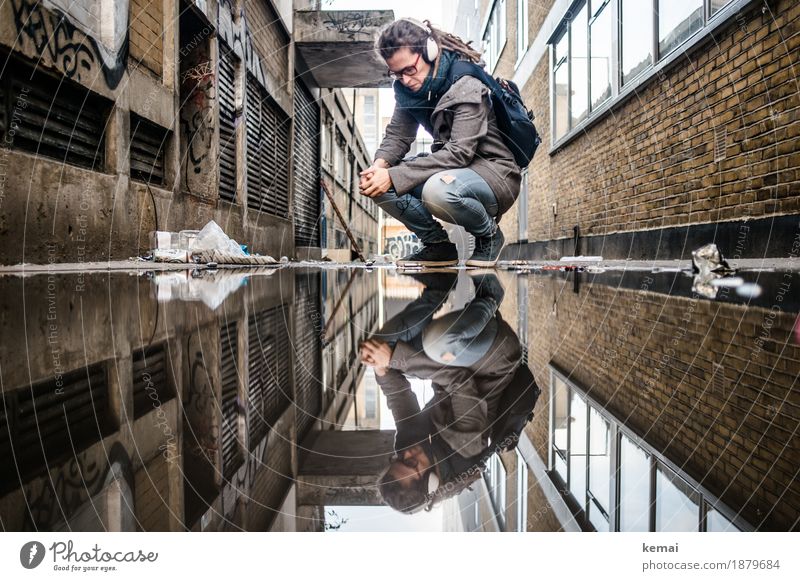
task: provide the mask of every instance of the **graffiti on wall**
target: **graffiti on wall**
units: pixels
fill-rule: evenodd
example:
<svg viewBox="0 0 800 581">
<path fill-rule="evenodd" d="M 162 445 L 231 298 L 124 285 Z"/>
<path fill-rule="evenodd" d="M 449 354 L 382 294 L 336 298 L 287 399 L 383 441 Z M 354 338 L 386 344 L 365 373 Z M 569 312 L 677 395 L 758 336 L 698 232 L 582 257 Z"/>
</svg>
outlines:
<svg viewBox="0 0 800 581">
<path fill-rule="evenodd" d="M 382 21 L 368 16 L 368 12 L 331 12 L 323 23 L 326 29 L 335 31 L 346 36 L 351 40 L 356 40 L 356 35 L 362 35 L 363 38 L 371 38 L 374 32 L 368 28 L 380 25 Z"/>
<path fill-rule="evenodd" d="M 399 259 L 422 248 L 421 242 L 415 234 L 411 233 L 407 233 L 392 237 L 385 238 L 384 253 L 390 254 L 395 259 Z"/>
<path fill-rule="evenodd" d="M 62 11 L 54 8 L 48 10 L 37 0 L 12 0 L 11 4 L 17 33 L 22 43 L 22 51 L 27 52 L 25 43 L 30 43 L 36 56 L 46 64 L 54 66 L 69 78 L 78 81 L 92 81 L 99 66 L 108 87 L 113 90 L 118 86 L 126 69 L 129 48 L 127 0 L 123 1 L 126 7 L 124 11 L 125 23 L 117 28 L 123 35 L 114 40 L 114 46 L 109 48 L 89 34 L 80 30 Z"/>
</svg>

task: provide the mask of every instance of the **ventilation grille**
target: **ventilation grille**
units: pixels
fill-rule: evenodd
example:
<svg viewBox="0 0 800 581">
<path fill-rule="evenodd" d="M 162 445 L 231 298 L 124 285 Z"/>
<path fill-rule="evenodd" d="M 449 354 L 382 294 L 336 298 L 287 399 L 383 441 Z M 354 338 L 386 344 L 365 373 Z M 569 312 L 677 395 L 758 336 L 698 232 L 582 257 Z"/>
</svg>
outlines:
<svg viewBox="0 0 800 581">
<path fill-rule="evenodd" d="M 173 398 L 175 393 L 174 384 L 171 372 L 171 366 L 167 363 L 165 343 L 135 352 L 132 363 L 132 373 L 134 418 L 138 418 Z"/>
<path fill-rule="evenodd" d="M 219 99 L 219 125 L 220 129 L 219 146 L 219 171 L 220 177 L 219 194 L 222 199 L 234 202 L 236 198 L 236 149 L 235 126 L 236 117 L 235 94 L 235 78 L 236 64 L 239 60 L 227 44 L 220 40 L 220 51 L 218 83 Z"/>
<path fill-rule="evenodd" d="M 0 127 L 3 145 L 32 152 L 71 164 L 98 170 L 103 170 L 105 156 L 104 135 L 107 114 L 110 108 L 110 102 L 67 79 L 58 79 L 40 69 L 35 70 L 11 57 L 0 75 L 3 97 L 0 107 L 3 111 Z M 12 123 L 16 124 L 13 136 L 7 133 Z"/>
<path fill-rule="evenodd" d="M 295 397 L 298 439 L 302 438 L 321 413 L 323 384 L 322 371 L 322 353 L 320 336 L 323 321 L 320 308 L 320 280 L 319 273 L 305 273 L 297 275 L 296 283 L 295 322 L 295 339 L 294 343 L 296 355 Z"/>
<path fill-rule="evenodd" d="M 131 131 L 130 140 L 130 174 L 132 179 L 158 184 L 165 184 L 165 152 L 169 131 L 131 112 L 130 127 Z"/>
<path fill-rule="evenodd" d="M 320 175 L 319 145 L 320 111 L 312 96 L 300 82 L 295 87 L 295 141 L 293 150 L 294 164 L 294 201 L 295 245 L 300 246 L 319 247 L 320 193 L 319 179 Z"/>
<path fill-rule="evenodd" d="M 287 309 L 283 306 L 265 310 L 250 317 L 248 326 L 249 352 L 249 384 L 248 388 L 249 406 L 249 443 L 251 451 L 263 439 L 267 431 L 287 408 L 290 402 L 291 391 L 290 380 L 290 346 L 288 330 Z"/>
<path fill-rule="evenodd" d="M 225 326 L 220 330 L 221 378 L 221 411 L 222 467 L 224 479 L 230 479 L 242 464 L 242 456 L 239 444 L 239 410 L 238 389 L 237 348 L 238 344 L 237 335 L 237 323 L 233 322 Z"/>
<path fill-rule="evenodd" d="M 247 98 L 246 117 L 247 139 L 247 205 L 255 210 L 288 219 L 289 173 L 289 121 L 278 106 L 261 87 L 256 79 L 248 73 L 247 78 Z"/>
<path fill-rule="evenodd" d="M 113 429 L 113 420 L 110 413 L 105 365 L 100 364 L 83 368 L 10 393 L 3 397 L 0 419 L 0 491 L 15 488 L 50 466 L 63 462 L 100 440 Z"/>
</svg>

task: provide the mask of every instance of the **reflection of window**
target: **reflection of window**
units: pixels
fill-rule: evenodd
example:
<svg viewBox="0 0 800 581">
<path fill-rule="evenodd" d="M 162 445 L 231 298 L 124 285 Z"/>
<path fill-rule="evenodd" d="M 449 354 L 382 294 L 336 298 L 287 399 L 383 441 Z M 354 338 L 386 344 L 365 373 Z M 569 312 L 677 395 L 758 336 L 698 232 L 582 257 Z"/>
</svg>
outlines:
<svg viewBox="0 0 800 581">
<path fill-rule="evenodd" d="M 611 96 L 612 37 L 613 29 L 612 11 L 614 7 L 610 5 L 610 0 L 603 2 L 592 2 L 592 10 L 595 11 L 590 20 L 590 86 L 591 90 L 590 97 L 591 109 L 594 110 Z"/>
<path fill-rule="evenodd" d="M 658 5 L 659 52 L 660 57 L 670 52 L 697 31 L 703 27 L 703 0 L 659 0 Z"/>
<path fill-rule="evenodd" d="M 527 529 L 527 508 L 528 486 L 528 468 L 523 456 L 517 447 L 516 452 L 517 467 L 516 478 L 517 491 L 516 512 L 517 532 L 525 532 Z"/>
<path fill-rule="evenodd" d="M 494 454 L 487 463 L 487 467 L 485 476 L 495 514 L 501 529 L 503 529 L 505 525 L 506 487 L 506 471 L 498 455 Z"/>
<path fill-rule="evenodd" d="M 650 465 L 650 457 L 623 434 L 620 443 L 620 469 L 619 473 L 620 487 L 619 516 L 619 531 L 649 531 Z"/>
<path fill-rule="evenodd" d="M 710 13 L 712 16 L 715 14 L 732 0 L 710 0 Z"/>
<path fill-rule="evenodd" d="M 368 155 L 372 157 L 377 147 L 377 118 L 375 102 L 375 95 L 365 95 L 364 100 L 364 121 L 365 145 L 368 151 Z"/>
<path fill-rule="evenodd" d="M 639 0 L 622 0 L 621 16 L 622 24 L 622 60 L 621 64 L 622 82 L 624 84 L 652 64 L 652 32 L 653 10 L 651 2 Z"/>
<path fill-rule="evenodd" d="M 656 509 L 655 530 L 666 532 L 697 531 L 699 526 L 699 495 L 685 482 L 661 466 L 657 466 L 656 477 Z"/>
<path fill-rule="evenodd" d="M 571 499 L 576 515 L 585 528 L 601 531 L 733 531 L 741 529 L 724 515 L 733 513 L 646 444 L 638 439 L 614 417 L 554 369 L 551 374 L 551 434 L 552 449 L 549 460 L 549 470 L 552 479 Z"/>
</svg>

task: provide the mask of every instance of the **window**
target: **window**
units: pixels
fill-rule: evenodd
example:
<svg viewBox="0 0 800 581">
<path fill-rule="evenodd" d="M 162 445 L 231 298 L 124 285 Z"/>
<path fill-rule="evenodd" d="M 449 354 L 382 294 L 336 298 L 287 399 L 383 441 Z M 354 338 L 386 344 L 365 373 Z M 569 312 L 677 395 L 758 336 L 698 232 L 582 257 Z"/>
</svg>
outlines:
<svg viewBox="0 0 800 581">
<path fill-rule="evenodd" d="M 528 235 L 528 170 L 526 167 L 521 173 L 521 177 L 520 192 L 518 198 L 518 236 L 520 241 L 527 241 Z"/>
<path fill-rule="evenodd" d="M 639 440 L 619 421 L 553 368 L 551 375 L 551 448 L 549 472 L 555 484 L 572 499 L 573 508 L 585 528 L 600 531 L 732 531 L 741 529 L 724 514 L 733 515 L 732 511 L 714 499 L 689 477 L 643 442 Z"/>
<path fill-rule="evenodd" d="M 590 104 L 592 112 L 596 109 L 611 96 L 612 62 L 613 7 L 610 0 L 603 1 L 593 1 L 591 5 L 594 12 L 591 17 L 589 25 L 590 43 Z"/>
<path fill-rule="evenodd" d="M 662 0 L 658 2 L 659 55 L 660 57 L 670 52 L 703 27 L 703 0 L 670 0 L 666 2 Z"/>
<path fill-rule="evenodd" d="M 732 8 L 730 0 L 586 0 L 574 3 L 556 27 L 549 41 L 551 56 L 551 127 L 553 141 L 556 145 L 575 134 L 596 111 L 599 116 L 612 101 L 622 97 L 634 86 L 648 81 L 655 73 L 655 65 L 681 57 L 680 48 L 688 49 L 698 41 L 706 24 L 706 15 L 713 17 L 725 8 Z M 519 1 L 517 7 L 518 26 L 517 33 L 519 45 L 524 33 L 520 24 L 527 8 Z M 496 63 L 495 45 L 484 36 L 490 64 Z M 714 18 L 712 28 L 721 22 Z M 487 33 L 493 23 L 490 17 Z M 731 15 L 733 10 L 725 10 L 725 14 Z"/>
<path fill-rule="evenodd" d="M 622 76 L 622 84 L 626 83 L 652 64 L 652 28 L 653 10 L 651 2 L 639 0 L 622 0 L 621 8 L 622 34 L 621 42 L 622 48 L 621 66 Z"/>
<path fill-rule="evenodd" d="M 556 44 L 553 51 L 554 73 L 553 119 L 554 135 L 556 140 L 565 135 L 569 130 L 569 104 L 568 100 L 569 92 L 569 66 L 567 61 L 568 57 L 568 35 L 565 29 L 560 39 Z"/>
<path fill-rule="evenodd" d="M 570 90 L 571 128 L 576 126 L 588 115 L 588 42 L 587 3 L 577 13 L 575 18 L 570 24 L 570 76 L 571 83 Z"/>
<path fill-rule="evenodd" d="M 492 72 L 496 66 L 497 62 L 506 42 L 506 0 L 496 0 L 492 8 L 483 37 L 484 56 L 486 61 L 488 70 Z"/>
<path fill-rule="evenodd" d="M 529 28 L 528 5 L 528 0 L 517 0 L 517 64 L 519 64 L 527 50 L 529 41 Z"/>
<path fill-rule="evenodd" d="M 364 113 L 365 145 L 367 149 L 368 156 L 372 158 L 377 147 L 377 119 L 375 101 L 375 95 L 366 95 L 364 98 Z"/>
</svg>

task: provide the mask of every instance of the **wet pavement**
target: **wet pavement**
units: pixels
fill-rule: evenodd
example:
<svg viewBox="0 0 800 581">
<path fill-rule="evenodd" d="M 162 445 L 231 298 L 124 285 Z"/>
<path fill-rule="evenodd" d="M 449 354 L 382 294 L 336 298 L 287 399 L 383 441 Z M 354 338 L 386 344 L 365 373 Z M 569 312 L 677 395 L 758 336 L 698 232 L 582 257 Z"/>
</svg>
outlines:
<svg viewBox="0 0 800 581">
<path fill-rule="evenodd" d="M 465 473 L 485 446 L 502 408 L 502 396 L 520 365 L 531 370 L 542 393 L 517 450 L 493 457 L 472 488 L 422 503 L 441 512 L 444 530 L 792 530 L 800 525 L 800 387 L 800 274 L 777 266 L 704 279 L 674 267 L 547 269 L 402 273 L 388 267 L 363 268 L 298 266 L 261 269 L 7 273 L 1 277 L 0 527 L 11 530 L 331 530 L 329 507 L 376 506 L 388 497 L 395 508 L 420 507 L 414 494 L 393 494 L 389 482 L 430 493 L 439 487 Z"/>
</svg>

